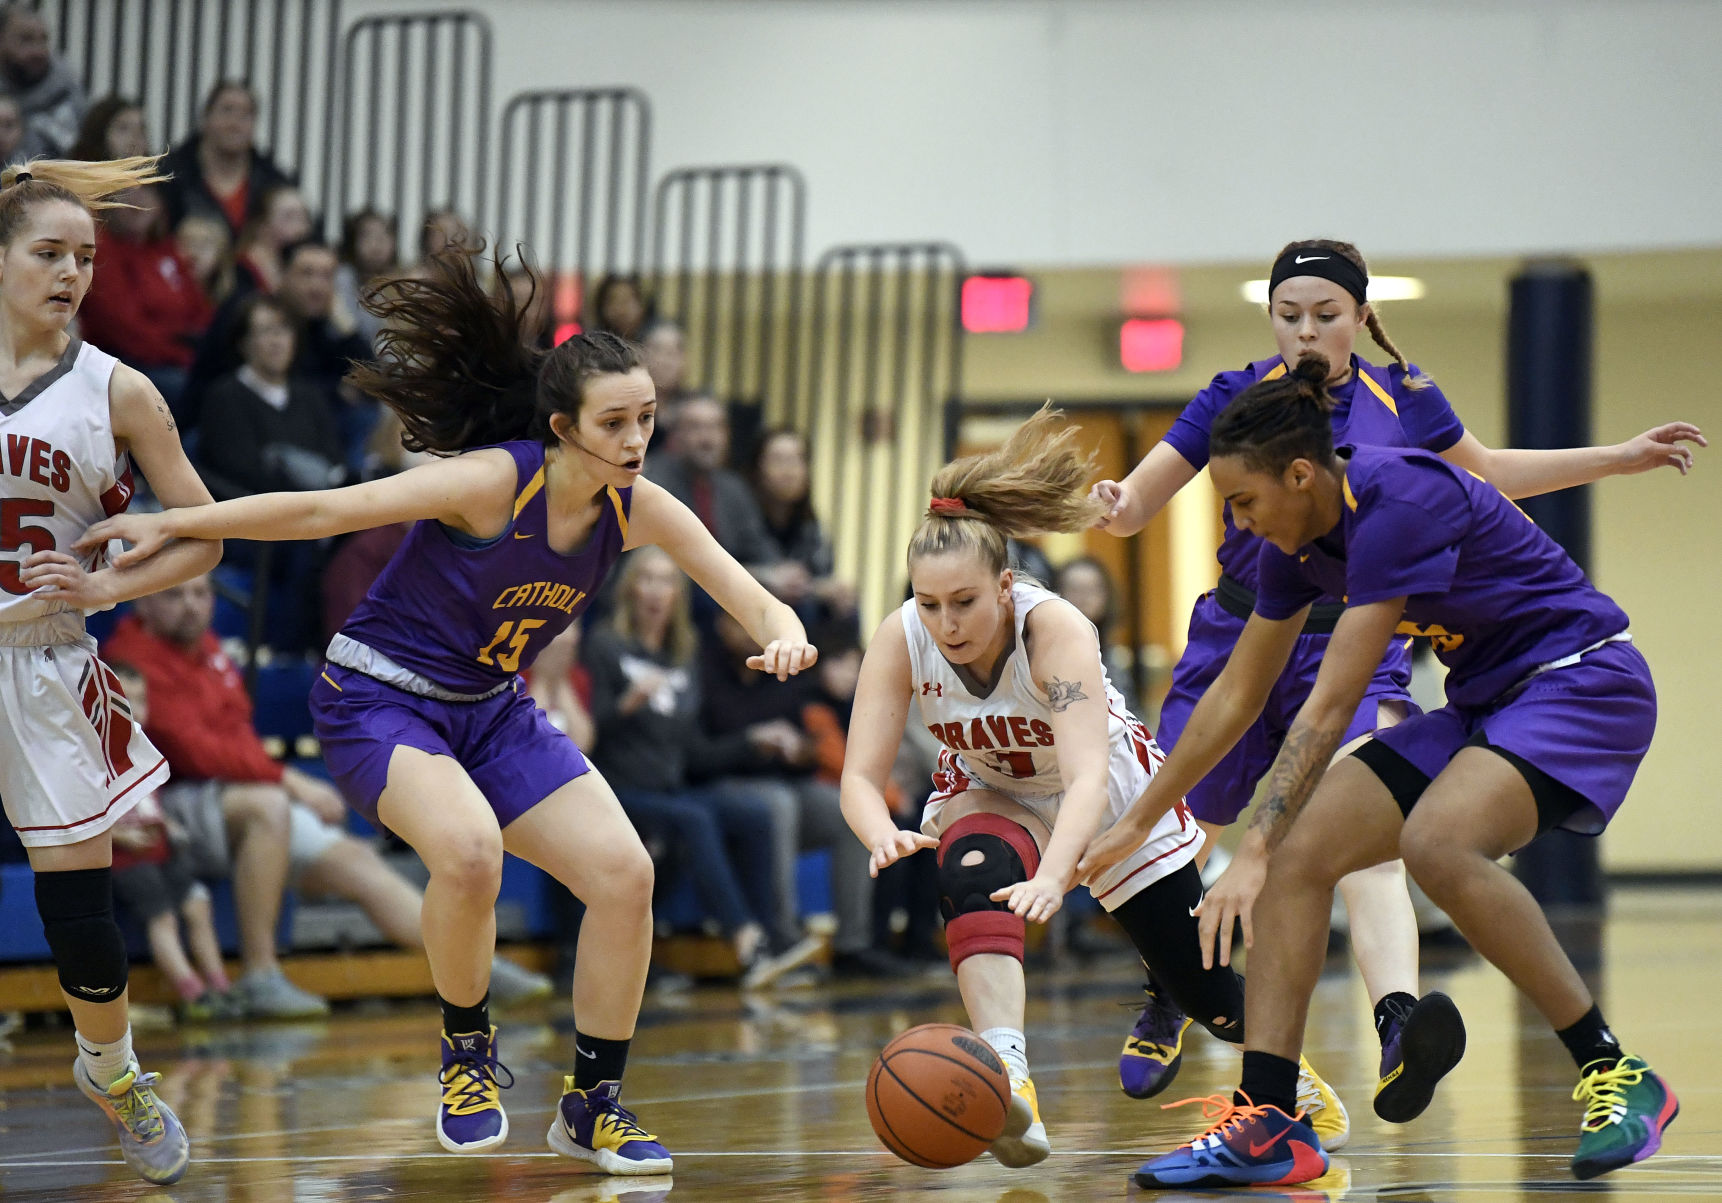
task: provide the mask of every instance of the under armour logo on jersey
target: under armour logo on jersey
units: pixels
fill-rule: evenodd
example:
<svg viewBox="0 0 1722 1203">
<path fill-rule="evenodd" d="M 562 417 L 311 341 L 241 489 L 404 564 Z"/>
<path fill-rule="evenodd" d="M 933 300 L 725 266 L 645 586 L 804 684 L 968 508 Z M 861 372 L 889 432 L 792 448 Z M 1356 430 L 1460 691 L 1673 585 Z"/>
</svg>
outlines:
<svg viewBox="0 0 1722 1203">
<path fill-rule="evenodd" d="M 926 682 L 922 682 L 922 696 L 926 696 L 930 693 L 934 695 L 942 698 L 942 683 Z"/>
</svg>

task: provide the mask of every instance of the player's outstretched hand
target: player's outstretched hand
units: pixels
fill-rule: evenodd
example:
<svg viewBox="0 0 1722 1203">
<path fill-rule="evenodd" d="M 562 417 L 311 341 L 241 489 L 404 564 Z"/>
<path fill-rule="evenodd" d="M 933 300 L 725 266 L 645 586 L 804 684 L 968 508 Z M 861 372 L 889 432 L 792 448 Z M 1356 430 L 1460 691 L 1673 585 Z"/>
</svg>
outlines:
<svg viewBox="0 0 1722 1203">
<path fill-rule="evenodd" d="M 1065 884 L 1038 874 L 1027 881 L 1015 883 L 990 894 L 991 901 L 1006 903 L 1012 912 L 1026 920 L 1041 923 L 1047 922 L 1058 912 L 1068 888 Z"/>
<path fill-rule="evenodd" d="M 1707 441 L 1697 426 L 1684 422 L 1673 422 L 1651 429 L 1622 445 L 1623 463 L 1619 471 L 1624 475 L 1636 474 L 1667 466 L 1675 467 L 1683 476 L 1689 472 L 1693 464 L 1693 451 L 1683 443 L 1693 443 L 1700 447 L 1707 447 Z"/>
<path fill-rule="evenodd" d="M 784 640 L 774 640 L 760 654 L 748 658 L 747 666 L 752 669 L 774 675 L 781 681 L 813 666 L 818 657 L 817 649 L 809 643 Z"/>
<path fill-rule="evenodd" d="M 938 840 L 916 831 L 898 830 L 877 842 L 872 847 L 869 870 L 870 876 L 876 878 L 881 870 L 902 858 L 924 849 L 937 848 Z"/>
<path fill-rule="evenodd" d="M 1221 966 L 1229 966 L 1234 920 L 1241 921 L 1245 948 L 1253 947 L 1252 910 L 1265 881 L 1267 858 L 1240 854 L 1234 858 L 1192 913 L 1199 918 L 1199 935 L 1204 969 L 1213 968 L 1216 958 Z"/>
<path fill-rule="evenodd" d="M 90 552 L 116 538 L 132 545 L 111 559 L 116 568 L 125 568 L 143 561 L 163 548 L 171 539 L 164 526 L 163 515 L 156 513 L 122 513 L 92 525 L 73 545 L 80 552 Z"/>
<path fill-rule="evenodd" d="M 35 551 L 26 558 L 19 572 L 19 579 L 32 596 L 51 601 L 62 602 L 76 609 L 98 609 L 113 603 L 114 598 L 106 595 L 101 577 L 86 571 L 81 563 L 69 553 L 58 550 Z"/>
<path fill-rule="evenodd" d="M 1093 484 L 1089 495 L 1090 500 L 1102 503 L 1108 508 L 1093 524 L 1096 529 L 1106 530 L 1120 514 L 1126 504 L 1126 495 L 1122 485 L 1117 481 L 1106 479 Z"/>
</svg>

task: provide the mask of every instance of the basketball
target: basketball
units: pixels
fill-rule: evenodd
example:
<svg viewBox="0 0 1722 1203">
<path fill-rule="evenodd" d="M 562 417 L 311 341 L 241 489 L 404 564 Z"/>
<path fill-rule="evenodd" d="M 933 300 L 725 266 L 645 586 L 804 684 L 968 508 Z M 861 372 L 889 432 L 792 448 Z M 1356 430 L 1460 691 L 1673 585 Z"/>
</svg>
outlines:
<svg viewBox="0 0 1722 1203">
<path fill-rule="evenodd" d="M 866 1087 L 867 1112 L 876 1135 L 891 1152 L 909 1163 L 928 1168 L 950 1168 L 972 1161 L 1003 1133 L 1012 1090 L 1003 1064 L 992 1048 L 967 1028 L 951 1024 L 926 1024 L 904 1031 L 885 1047 L 873 1065 Z"/>
</svg>

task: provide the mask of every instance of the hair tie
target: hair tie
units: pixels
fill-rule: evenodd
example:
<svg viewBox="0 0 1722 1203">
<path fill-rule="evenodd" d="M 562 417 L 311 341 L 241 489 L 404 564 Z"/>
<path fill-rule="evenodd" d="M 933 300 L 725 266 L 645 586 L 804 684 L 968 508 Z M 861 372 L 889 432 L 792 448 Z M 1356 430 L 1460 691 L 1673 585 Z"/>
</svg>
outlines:
<svg viewBox="0 0 1722 1203">
<path fill-rule="evenodd" d="M 971 512 L 963 499 L 954 497 L 933 497 L 930 502 L 929 515 L 953 516 L 967 514 Z"/>
<path fill-rule="evenodd" d="M 27 171 L 19 171 L 14 177 L 12 181 L 12 186 L 26 182 L 34 179 L 33 175 Z"/>
</svg>

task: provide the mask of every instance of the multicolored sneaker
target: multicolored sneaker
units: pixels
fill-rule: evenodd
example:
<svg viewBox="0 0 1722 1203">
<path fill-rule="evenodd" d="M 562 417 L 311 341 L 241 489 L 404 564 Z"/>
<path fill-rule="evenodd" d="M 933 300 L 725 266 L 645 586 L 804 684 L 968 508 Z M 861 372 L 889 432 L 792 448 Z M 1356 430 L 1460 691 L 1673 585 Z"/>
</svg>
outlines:
<svg viewBox="0 0 1722 1203">
<path fill-rule="evenodd" d="M 1572 1098 L 1586 1104 L 1578 1148 L 1570 1164 L 1577 1179 L 1589 1179 L 1647 1158 L 1659 1150 L 1662 1134 L 1679 1112 L 1678 1100 L 1665 1081 L 1652 1071 L 1642 1058 L 1626 1054 L 1618 1062 L 1594 1061 L 1584 1069 Z"/>
<path fill-rule="evenodd" d="M 1046 1159 L 1051 1154 L 1051 1146 L 1038 1109 L 1037 1094 L 1032 1079 L 1012 1080 L 1012 1098 L 1003 1134 L 990 1145 L 989 1151 L 1000 1164 L 1012 1168 L 1025 1168 Z"/>
<path fill-rule="evenodd" d="M 497 1029 L 493 1026 L 488 1033 L 442 1034 L 442 1067 L 438 1078 L 443 1090 L 437 1116 L 437 1140 L 446 1151 L 457 1153 L 479 1152 L 500 1144 L 508 1137 L 508 1120 L 501 1103 L 499 1089 L 513 1087 L 513 1074 L 498 1061 Z"/>
<path fill-rule="evenodd" d="M 131 1061 L 123 1074 L 103 1090 L 90 1079 L 81 1058 L 74 1060 L 74 1079 L 80 1090 L 103 1110 L 116 1127 L 122 1156 L 127 1165 L 150 1183 L 170 1186 L 183 1176 L 189 1163 L 190 1149 L 188 1135 L 168 1105 L 156 1096 L 154 1088 L 160 1080 L 160 1074 L 143 1074 L 137 1061 Z"/>
<path fill-rule="evenodd" d="M 1415 1005 L 1394 1014 L 1389 1021 L 1380 1064 L 1380 1076 L 1374 1100 L 1374 1110 L 1381 1119 L 1395 1123 L 1407 1123 L 1418 1117 L 1430 1103 L 1437 1083 L 1461 1061 L 1467 1040 L 1463 1020 L 1454 1002 L 1444 993 L 1432 992 L 1419 999 Z"/>
<path fill-rule="evenodd" d="M 1336 1152 L 1348 1142 L 1350 1132 L 1348 1112 L 1336 1093 L 1313 1069 L 1305 1058 L 1300 1056 L 1296 1101 L 1301 1113 L 1301 1118 L 1315 1131 L 1325 1152 Z"/>
<path fill-rule="evenodd" d="M 1184 1036 L 1193 1021 L 1162 993 L 1151 977 L 1144 989 L 1147 999 L 1126 1042 L 1119 1060 L 1119 1079 L 1125 1093 L 1134 1099 L 1147 1099 L 1163 1091 L 1171 1084 L 1180 1066 Z"/>
<path fill-rule="evenodd" d="M 1300 1118 L 1291 1118 L 1277 1107 L 1252 1105 L 1242 1093 L 1243 1103 L 1218 1095 L 1203 1099 L 1186 1099 L 1167 1108 L 1199 1102 L 1211 1126 L 1188 1144 L 1141 1166 L 1132 1178 L 1140 1187 L 1285 1185 L 1309 1182 L 1327 1173 L 1330 1163 L 1313 1129 Z"/>
<path fill-rule="evenodd" d="M 587 1092 L 575 1088 L 573 1075 L 566 1075 L 557 1114 L 548 1132 L 549 1148 L 560 1154 L 592 1162 L 606 1173 L 626 1175 L 669 1175 L 674 1167 L 671 1155 L 659 1140 L 640 1125 L 634 1115 L 619 1104 L 620 1082 L 602 1082 Z"/>
</svg>

